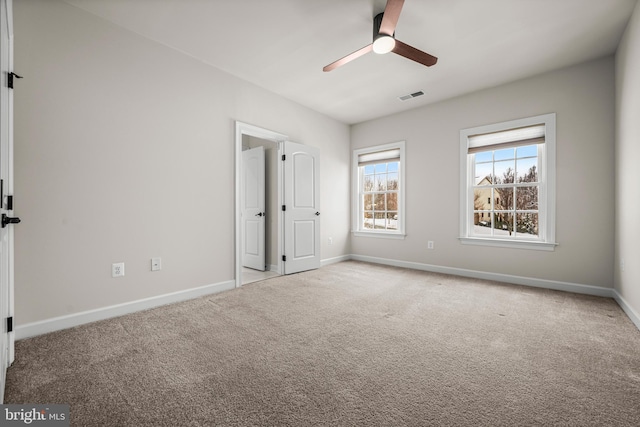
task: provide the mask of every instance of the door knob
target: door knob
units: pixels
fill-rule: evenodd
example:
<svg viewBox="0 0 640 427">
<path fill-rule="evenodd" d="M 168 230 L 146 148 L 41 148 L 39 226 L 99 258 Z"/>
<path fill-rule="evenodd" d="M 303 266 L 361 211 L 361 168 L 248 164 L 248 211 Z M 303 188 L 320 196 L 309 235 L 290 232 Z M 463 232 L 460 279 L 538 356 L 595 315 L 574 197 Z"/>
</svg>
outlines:
<svg viewBox="0 0 640 427">
<path fill-rule="evenodd" d="M 262 212 L 260 212 L 256 214 L 254 215 L 260 217 L 265 216 L 266 218 L 266 213 Z"/>
<path fill-rule="evenodd" d="M 316 212 L 315 215 L 318 216 L 320 215 L 320 212 Z"/>
<path fill-rule="evenodd" d="M 21 222 L 21 219 L 18 217 L 9 217 L 5 214 L 2 214 L 1 225 L 2 228 L 4 228 L 9 224 L 16 224 Z"/>
</svg>

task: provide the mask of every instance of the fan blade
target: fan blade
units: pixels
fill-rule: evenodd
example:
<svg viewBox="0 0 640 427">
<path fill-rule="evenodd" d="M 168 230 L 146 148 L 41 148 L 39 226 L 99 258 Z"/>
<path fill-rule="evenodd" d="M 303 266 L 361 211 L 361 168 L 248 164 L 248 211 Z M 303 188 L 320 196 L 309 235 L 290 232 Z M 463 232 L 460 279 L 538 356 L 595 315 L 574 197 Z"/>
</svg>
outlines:
<svg viewBox="0 0 640 427">
<path fill-rule="evenodd" d="M 367 53 L 371 52 L 373 48 L 373 43 L 366 46 L 338 60 L 324 67 L 323 70 L 324 72 L 328 72 L 333 70 L 349 62 L 354 60 Z"/>
<path fill-rule="evenodd" d="M 405 0 L 387 0 L 384 12 L 382 21 L 380 26 L 379 33 L 388 35 L 393 37 L 395 30 L 396 26 Z"/>
<path fill-rule="evenodd" d="M 395 46 L 393 52 L 404 57 L 429 67 L 437 63 L 438 58 L 431 55 L 406 44 L 396 39 L 395 42 Z"/>
</svg>

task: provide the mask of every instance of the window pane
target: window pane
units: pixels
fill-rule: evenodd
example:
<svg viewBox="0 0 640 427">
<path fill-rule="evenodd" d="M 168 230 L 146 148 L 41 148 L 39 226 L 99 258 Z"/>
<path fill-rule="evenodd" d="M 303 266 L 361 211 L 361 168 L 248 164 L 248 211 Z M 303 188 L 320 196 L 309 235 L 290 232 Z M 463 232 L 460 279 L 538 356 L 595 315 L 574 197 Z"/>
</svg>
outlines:
<svg viewBox="0 0 640 427">
<path fill-rule="evenodd" d="M 398 188 L 398 174 L 399 173 L 395 172 L 393 173 L 389 173 L 387 176 L 387 189 L 390 190 L 397 190 Z"/>
<path fill-rule="evenodd" d="M 398 217 L 397 212 L 388 212 L 387 215 L 387 229 L 396 230 L 397 230 L 398 226 L 397 225 L 397 219 Z"/>
<path fill-rule="evenodd" d="M 372 210 L 373 208 L 373 195 L 371 194 L 365 194 L 364 197 L 364 210 Z"/>
<path fill-rule="evenodd" d="M 387 164 L 387 168 L 388 172 L 397 172 L 398 170 L 399 162 L 391 162 Z"/>
<path fill-rule="evenodd" d="M 520 213 L 516 215 L 517 219 L 517 231 L 520 237 L 538 237 L 538 214 L 534 213 Z"/>
<path fill-rule="evenodd" d="M 491 196 L 491 188 L 474 188 L 474 210 L 486 210 L 491 208 L 490 204 L 487 203 L 487 201 Z"/>
<path fill-rule="evenodd" d="M 375 207 L 373 208 L 377 211 L 380 211 L 385 210 L 385 194 L 375 194 L 374 201 Z"/>
<path fill-rule="evenodd" d="M 487 151 L 485 152 L 481 152 L 475 153 L 475 161 L 476 163 L 485 162 L 490 162 L 494 159 L 492 159 L 493 153 L 492 151 Z"/>
<path fill-rule="evenodd" d="M 537 182 L 538 178 L 537 175 L 537 158 L 531 158 L 527 159 L 517 160 L 517 178 L 518 182 Z"/>
<path fill-rule="evenodd" d="M 368 165 L 364 166 L 364 171 L 365 175 L 369 175 L 374 173 L 374 166 L 372 165 Z"/>
<path fill-rule="evenodd" d="M 515 166 L 515 162 L 512 160 L 505 161 L 495 162 L 495 174 L 496 184 L 503 183 L 514 183 Z"/>
<path fill-rule="evenodd" d="M 375 175 L 376 183 L 376 191 L 385 191 L 387 186 L 386 181 L 387 183 L 387 175 L 385 174 L 377 174 Z"/>
<path fill-rule="evenodd" d="M 491 227 L 491 213 L 487 211 L 481 211 L 479 212 L 475 212 L 474 215 L 474 225 L 480 226 L 483 227 Z"/>
<path fill-rule="evenodd" d="M 378 164 L 374 165 L 376 174 L 377 173 L 382 173 L 386 172 L 386 163 L 380 163 L 382 164 Z"/>
<path fill-rule="evenodd" d="M 537 210 L 539 205 L 538 202 L 538 188 L 536 185 L 531 187 L 520 187 L 516 189 L 516 193 L 517 197 L 516 202 L 516 210 Z"/>
<path fill-rule="evenodd" d="M 514 188 L 510 187 L 508 188 L 496 188 L 495 193 L 496 201 L 499 197 L 500 204 L 494 208 L 497 210 L 512 210 L 514 206 Z"/>
<path fill-rule="evenodd" d="M 488 185 L 492 184 L 492 171 L 493 163 L 484 163 L 480 164 L 475 164 L 475 172 L 474 185 Z"/>
<path fill-rule="evenodd" d="M 491 235 L 492 231 L 491 226 L 491 212 L 479 212 L 474 214 L 474 234 L 479 235 Z"/>
<path fill-rule="evenodd" d="M 397 211 L 398 210 L 397 197 L 398 197 L 397 193 L 388 193 L 387 196 L 387 210 L 393 211 Z"/>
<path fill-rule="evenodd" d="M 513 233 L 513 225 L 514 215 L 511 213 L 495 213 L 494 216 L 494 235 L 500 237 L 511 236 Z"/>
<path fill-rule="evenodd" d="M 537 156 L 537 145 L 529 145 L 531 146 L 517 147 L 516 151 L 517 157 L 518 158 L 529 157 L 533 157 Z"/>
<path fill-rule="evenodd" d="M 364 212 L 364 218 L 363 222 L 364 228 L 371 229 L 373 228 L 373 212 Z"/>
<path fill-rule="evenodd" d="M 495 151 L 494 160 L 496 161 L 503 160 L 514 159 L 515 149 L 513 148 L 507 148 L 509 149 L 497 150 Z"/>
<path fill-rule="evenodd" d="M 363 186 L 363 190 L 366 192 L 373 191 L 374 189 L 374 176 L 370 175 L 365 175 L 364 180 Z"/>
<path fill-rule="evenodd" d="M 384 213 L 379 213 L 377 212 L 373 215 L 375 215 L 374 220 L 374 228 L 377 229 L 385 229 L 386 227 L 386 214 Z"/>
</svg>

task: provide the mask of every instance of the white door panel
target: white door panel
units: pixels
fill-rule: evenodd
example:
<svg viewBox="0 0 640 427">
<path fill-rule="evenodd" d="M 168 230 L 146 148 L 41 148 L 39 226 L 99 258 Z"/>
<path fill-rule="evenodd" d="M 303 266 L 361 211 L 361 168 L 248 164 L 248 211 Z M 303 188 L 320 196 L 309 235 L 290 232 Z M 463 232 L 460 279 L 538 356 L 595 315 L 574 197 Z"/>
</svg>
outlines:
<svg viewBox="0 0 640 427">
<path fill-rule="evenodd" d="M 285 160 L 284 165 L 284 193 L 283 198 L 285 207 L 284 216 L 284 252 L 286 259 L 284 265 L 285 275 L 320 267 L 320 245 L 319 172 L 319 151 L 315 148 L 286 141 L 284 145 Z"/>
<path fill-rule="evenodd" d="M 261 271 L 265 271 L 265 158 L 264 147 L 259 147 L 242 152 L 242 234 L 242 265 L 246 267 Z"/>
</svg>

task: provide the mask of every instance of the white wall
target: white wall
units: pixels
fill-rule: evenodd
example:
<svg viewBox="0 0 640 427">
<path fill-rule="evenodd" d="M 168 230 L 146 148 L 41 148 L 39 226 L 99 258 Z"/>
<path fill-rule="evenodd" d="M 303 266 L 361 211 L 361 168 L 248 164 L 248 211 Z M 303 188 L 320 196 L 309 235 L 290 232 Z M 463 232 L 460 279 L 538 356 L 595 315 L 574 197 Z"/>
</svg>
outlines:
<svg viewBox="0 0 640 427">
<path fill-rule="evenodd" d="M 466 95 L 446 101 L 353 126 L 351 134 L 352 149 L 402 140 L 406 140 L 406 240 L 392 240 L 358 237 L 352 237 L 352 254 L 457 268 L 604 287 L 613 286 L 614 204 L 614 59 L 609 57 L 603 59 Z M 459 241 L 459 133 L 461 129 L 553 112 L 557 114 L 557 248 L 552 252 L 470 246 L 461 245 Z M 427 250 L 427 239 L 435 242 L 435 250 Z"/>
<path fill-rule="evenodd" d="M 637 4 L 617 52 L 616 59 L 616 143 L 615 168 L 616 190 L 615 216 L 616 220 L 615 243 L 615 289 L 636 313 L 640 313 L 640 203 L 638 187 L 640 181 L 638 174 L 640 155 L 640 4 Z M 623 258 L 625 262 L 625 271 L 621 271 L 620 265 Z"/>
<path fill-rule="evenodd" d="M 24 221 L 16 228 L 15 275 L 16 323 L 23 324 L 229 280 L 234 276 L 234 119 L 289 135 L 293 141 L 321 148 L 322 259 L 349 254 L 349 227 L 349 127 L 57 0 L 14 1 L 15 68 L 23 77 L 15 92 L 15 175 L 16 213 Z M 110 277 L 111 262 L 126 262 L 126 277 L 114 279 Z M 150 257 L 162 256 L 163 271 L 150 273 Z M 333 237 L 334 245 L 326 245 L 329 236 Z"/>
</svg>

